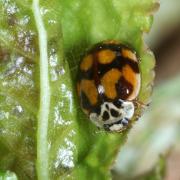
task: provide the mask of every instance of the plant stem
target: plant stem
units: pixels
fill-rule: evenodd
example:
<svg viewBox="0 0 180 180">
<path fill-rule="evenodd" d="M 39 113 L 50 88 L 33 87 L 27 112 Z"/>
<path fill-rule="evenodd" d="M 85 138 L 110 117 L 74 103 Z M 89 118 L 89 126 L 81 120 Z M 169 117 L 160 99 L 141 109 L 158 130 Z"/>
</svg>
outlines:
<svg viewBox="0 0 180 180">
<path fill-rule="evenodd" d="M 41 13 L 40 14 L 39 0 L 33 0 L 33 11 L 36 24 L 39 37 L 39 41 L 40 61 L 39 65 L 40 71 L 40 104 L 38 117 L 37 132 L 37 175 L 39 180 L 47 180 L 49 179 L 48 168 L 48 143 L 47 139 L 48 125 L 48 121 L 50 102 L 50 87 L 49 83 L 48 66 L 47 42 L 47 35 L 43 21 Z"/>
</svg>

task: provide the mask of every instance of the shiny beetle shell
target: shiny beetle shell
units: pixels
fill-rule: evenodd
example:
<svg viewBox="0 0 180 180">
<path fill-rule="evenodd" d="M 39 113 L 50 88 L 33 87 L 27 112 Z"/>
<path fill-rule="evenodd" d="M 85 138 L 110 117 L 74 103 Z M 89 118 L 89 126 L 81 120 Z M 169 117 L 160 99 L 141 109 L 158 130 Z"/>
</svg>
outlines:
<svg viewBox="0 0 180 180">
<path fill-rule="evenodd" d="M 135 51 L 127 46 L 122 44 L 115 41 L 107 41 L 105 42 L 99 43 L 92 47 L 82 59 L 80 63 L 77 86 L 78 95 L 79 97 L 81 106 L 84 113 L 88 115 L 90 120 L 100 128 L 102 128 L 108 131 L 121 131 L 127 128 L 129 121 L 133 118 L 135 109 L 134 102 L 138 95 L 140 88 L 140 83 L 141 79 L 140 76 L 139 61 Z"/>
</svg>

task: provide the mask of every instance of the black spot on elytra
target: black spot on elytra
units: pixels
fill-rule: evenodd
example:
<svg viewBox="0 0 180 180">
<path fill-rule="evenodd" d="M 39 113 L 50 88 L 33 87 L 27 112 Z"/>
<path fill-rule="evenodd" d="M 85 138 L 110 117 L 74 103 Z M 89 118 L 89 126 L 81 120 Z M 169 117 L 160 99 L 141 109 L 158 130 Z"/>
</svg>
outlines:
<svg viewBox="0 0 180 180">
<path fill-rule="evenodd" d="M 82 71 L 81 69 L 78 75 L 78 80 L 86 79 L 91 80 L 93 79 L 93 69 L 91 68 L 86 71 Z"/>
<path fill-rule="evenodd" d="M 96 74 L 97 72 L 98 77 L 102 77 L 103 75 L 109 71 L 114 68 L 116 69 L 120 69 L 118 70 L 122 71 L 123 67 L 127 65 L 129 65 L 131 68 L 135 73 L 139 73 L 139 68 L 138 63 L 134 61 L 127 58 L 122 57 L 121 54 L 120 54 L 117 52 L 115 53 L 119 55 L 117 56 L 116 57 L 111 63 L 107 64 L 102 64 L 98 62 L 97 62 L 96 66 L 97 66 Z"/>
<path fill-rule="evenodd" d="M 94 61 L 93 59 L 94 64 L 93 67 L 93 71 L 95 71 L 95 74 L 101 77 L 107 72 L 113 68 L 117 68 L 120 70 L 122 70 L 123 67 L 128 64 L 132 69 L 135 73 L 139 73 L 139 70 L 138 63 L 128 58 L 123 57 L 121 52 L 124 48 L 129 50 L 133 52 L 130 48 L 125 45 L 121 44 L 103 43 L 98 43 L 91 49 L 90 49 L 88 53 L 94 55 Z M 103 50 L 107 50 L 106 49 L 113 51 L 116 55 L 116 56 L 112 62 L 107 64 L 102 64 L 98 62 L 96 55 L 99 51 Z"/>
<path fill-rule="evenodd" d="M 100 106 L 97 106 L 93 108 L 93 112 L 99 115 L 100 115 L 101 110 Z"/>
<path fill-rule="evenodd" d="M 104 121 L 105 121 L 109 119 L 109 115 L 107 111 L 104 111 L 103 116 L 102 116 Z"/>
<path fill-rule="evenodd" d="M 119 114 L 116 110 L 112 109 L 111 108 L 110 112 L 113 117 L 118 117 L 119 115 Z"/>
<path fill-rule="evenodd" d="M 132 60 L 129 60 L 128 58 L 127 63 L 132 69 L 135 73 L 139 73 L 140 72 L 139 69 L 138 63 Z"/>
<path fill-rule="evenodd" d="M 139 68 L 138 63 L 130 59 L 123 57 L 120 55 L 119 55 L 115 58 L 117 59 L 113 62 L 115 66 L 116 64 L 118 68 L 121 69 L 126 65 L 129 65 L 135 73 L 139 73 Z"/>
<path fill-rule="evenodd" d="M 133 90 L 133 86 L 123 77 L 121 77 L 116 85 L 116 89 L 118 93 L 118 97 L 123 100 L 125 100 L 132 94 Z"/>
<path fill-rule="evenodd" d="M 92 109 L 92 106 L 89 100 L 83 91 L 82 93 L 81 91 L 81 96 L 80 94 L 81 98 L 80 96 L 81 100 L 81 105 L 84 109 L 88 110 L 88 111 Z"/>
</svg>

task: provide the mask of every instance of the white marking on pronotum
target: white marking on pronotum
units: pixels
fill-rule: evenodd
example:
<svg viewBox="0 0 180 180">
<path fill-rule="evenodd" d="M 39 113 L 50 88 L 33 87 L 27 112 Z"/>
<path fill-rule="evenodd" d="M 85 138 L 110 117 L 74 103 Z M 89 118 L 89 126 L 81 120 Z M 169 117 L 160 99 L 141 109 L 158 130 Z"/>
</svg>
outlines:
<svg viewBox="0 0 180 180">
<path fill-rule="evenodd" d="M 41 180 L 47 180 L 49 179 L 48 164 L 48 144 L 47 137 L 48 125 L 48 121 L 50 102 L 50 90 L 48 69 L 48 64 L 47 43 L 47 35 L 43 21 L 40 11 L 39 2 L 39 0 L 33 0 L 33 4 L 32 7 L 34 15 L 35 22 L 36 24 L 39 37 L 39 41 L 40 61 L 39 65 L 40 71 L 40 105 L 38 117 L 37 141 L 37 159 L 38 179 Z"/>
<path fill-rule="evenodd" d="M 110 125 L 113 124 L 110 128 L 111 131 L 120 131 L 123 127 L 123 119 L 127 119 L 129 120 L 133 117 L 134 113 L 134 106 L 133 102 L 125 101 L 121 100 L 122 102 L 122 104 L 120 108 L 116 107 L 112 102 L 104 102 L 101 106 L 101 110 L 100 114 L 94 113 L 90 113 L 90 120 L 99 127 L 103 128 L 105 124 L 106 125 Z M 103 115 L 105 111 L 108 113 L 109 117 L 105 122 L 103 119 Z M 112 116 L 111 113 L 111 109 L 115 110 L 118 114 L 118 116 L 116 117 Z M 122 122 L 117 124 L 115 124 L 121 120 Z"/>
</svg>

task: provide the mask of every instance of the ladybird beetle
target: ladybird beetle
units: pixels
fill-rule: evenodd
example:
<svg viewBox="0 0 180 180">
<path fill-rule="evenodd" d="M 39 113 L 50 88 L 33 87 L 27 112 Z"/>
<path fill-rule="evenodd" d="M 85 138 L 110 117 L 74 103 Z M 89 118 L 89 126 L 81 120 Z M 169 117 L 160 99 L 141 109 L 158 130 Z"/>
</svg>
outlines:
<svg viewBox="0 0 180 180">
<path fill-rule="evenodd" d="M 139 61 L 135 51 L 127 46 L 115 41 L 106 41 L 97 44 L 90 49 L 82 59 L 80 63 L 77 85 L 78 96 L 79 96 L 82 109 L 89 117 L 89 118 L 97 127 L 105 129 L 106 131 L 119 132 L 127 128 L 129 122 L 132 118 L 134 114 L 135 110 L 135 102 L 139 92 L 140 88 L 140 76 Z"/>
</svg>

